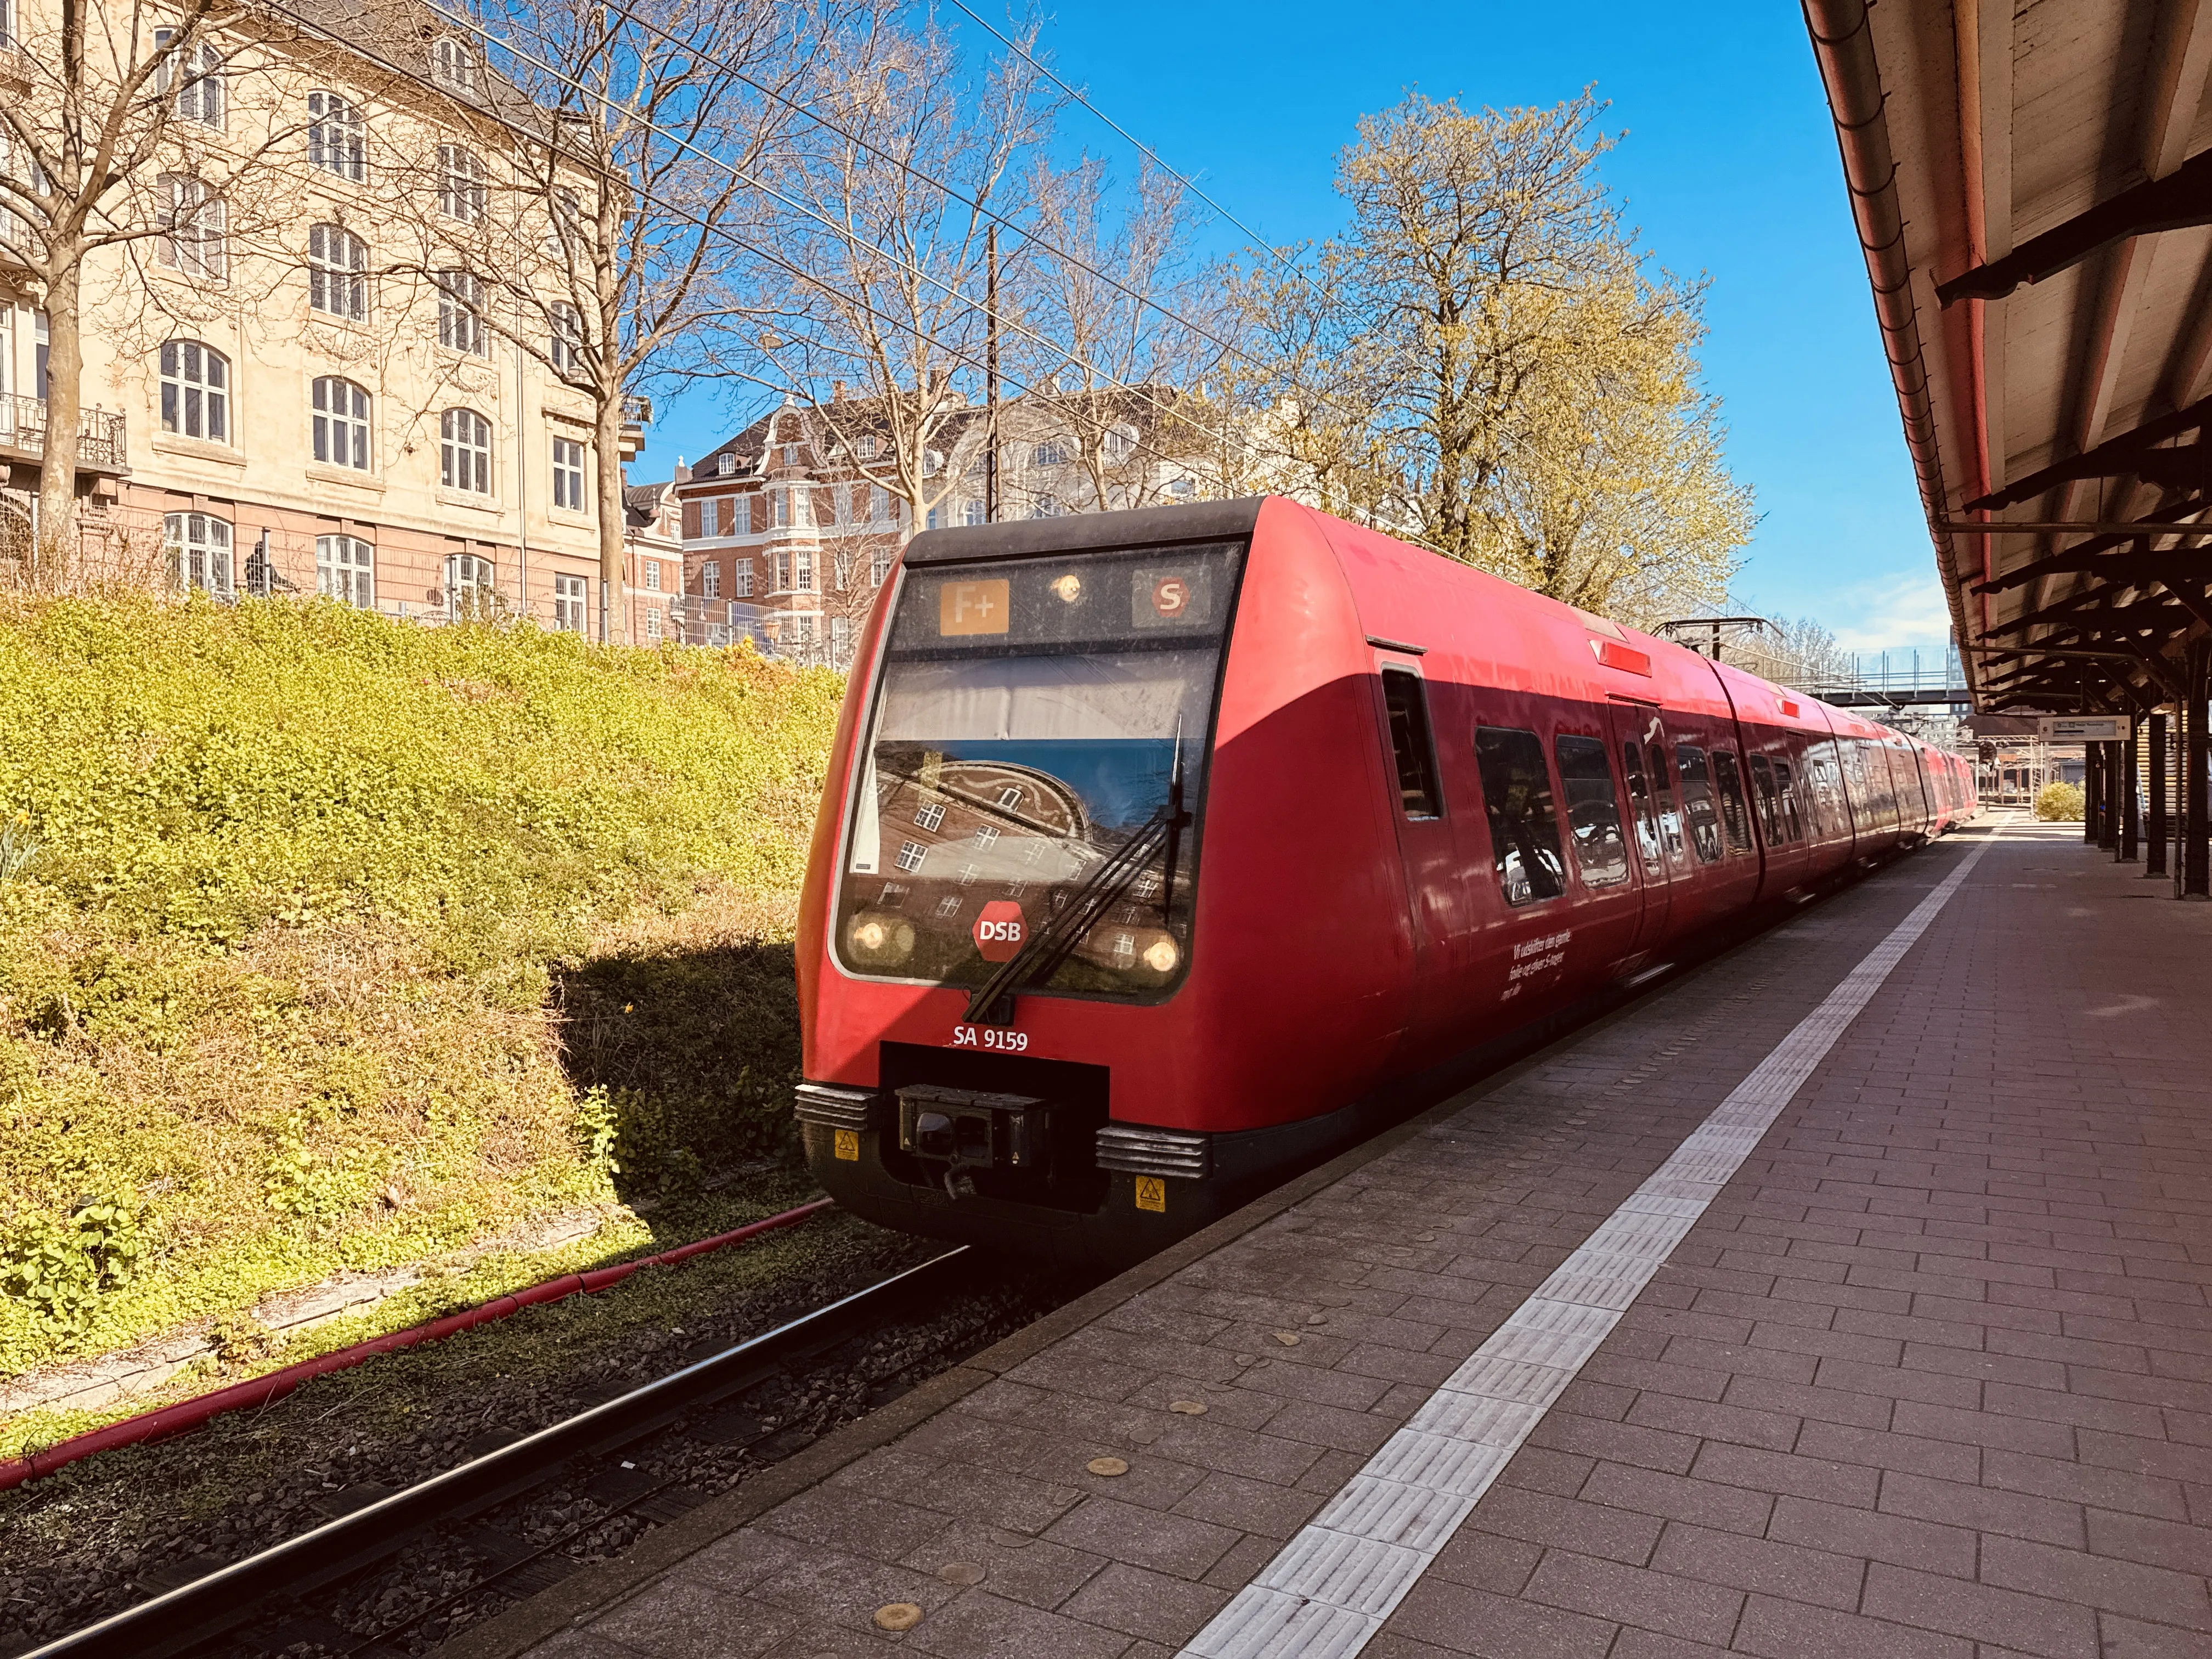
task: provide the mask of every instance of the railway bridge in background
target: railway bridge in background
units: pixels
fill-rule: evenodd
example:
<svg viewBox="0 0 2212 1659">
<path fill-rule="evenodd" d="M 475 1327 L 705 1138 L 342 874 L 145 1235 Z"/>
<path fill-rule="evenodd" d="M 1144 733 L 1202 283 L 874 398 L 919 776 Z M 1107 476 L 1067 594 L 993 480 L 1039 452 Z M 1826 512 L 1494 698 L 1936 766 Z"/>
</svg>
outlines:
<svg viewBox="0 0 2212 1659">
<path fill-rule="evenodd" d="M 450 1659 L 927 1656 L 1669 1659 L 1722 1653 L 1920 1659 L 2147 1659 L 2212 1655 L 2212 1002 L 2207 894 L 2205 495 L 2212 422 L 2212 7 L 2101 0 L 1804 0 L 1903 416 L 1963 654 L 1960 676 L 1877 702 L 2093 717 L 2088 822 L 2054 826 L 1997 811 L 1284 1187 L 720 1498 L 448 1644 Z"/>
</svg>

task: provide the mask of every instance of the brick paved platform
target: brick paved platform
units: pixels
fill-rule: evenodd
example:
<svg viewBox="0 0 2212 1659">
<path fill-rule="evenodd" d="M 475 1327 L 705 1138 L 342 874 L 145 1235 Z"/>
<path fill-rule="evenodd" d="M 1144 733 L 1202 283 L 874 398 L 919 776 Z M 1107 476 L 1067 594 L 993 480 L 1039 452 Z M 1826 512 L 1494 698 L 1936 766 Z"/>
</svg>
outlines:
<svg viewBox="0 0 2212 1659">
<path fill-rule="evenodd" d="M 2065 830 L 2011 824 L 1998 836 L 1567 1384 L 1364 1643 L 1368 1656 L 1899 1656 L 1903 1659 L 2149 1659 L 2212 1653 L 2212 906 L 2184 904 Z M 1364 1468 L 1534 1292 L 1679 1147 L 1983 840 L 1972 831 L 1917 854 L 1667 990 L 1137 1271 L 596 1570 L 451 1645 L 455 1655 L 573 1659 L 852 1656 L 1164 1656 L 1199 1638 L 1209 1653 L 1352 1653 L 1358 1641 L 1314 1635 L 1235 1648 L 1209 1627 Z M 923 1610 L 902 1634 L 871 1623 L 892 1601 Z"/>
</svg>

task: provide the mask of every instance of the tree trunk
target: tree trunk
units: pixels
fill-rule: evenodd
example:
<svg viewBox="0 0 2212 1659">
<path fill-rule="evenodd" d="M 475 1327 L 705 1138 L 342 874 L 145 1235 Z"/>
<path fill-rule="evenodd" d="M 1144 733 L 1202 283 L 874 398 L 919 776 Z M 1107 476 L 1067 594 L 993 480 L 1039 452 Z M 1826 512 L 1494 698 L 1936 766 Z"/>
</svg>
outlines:
<svg viewBox="0 0 2212 1659">
<path fill-rule="evenodd" d="M 76 484 L 82 369 L 79 264 L 72 258 L 47 286 L 46 302 L 49 325 L 49 370 L 46 393 L 46 428 L 41 462 L 32 577 L 35 586 L 53 589 L 66 580 L 75 552 Z"/>
<path fill-rule="evenodd" d="M 630 643 L 630 617 L 624 593 L 626 555 L 623 472 L 620 449 L 623 408 L 623 395 L 617 391 L 599 399 L 596 410 L 595 453 L 600 580 L 606 601 L 607 643 Z"/>
</svg>

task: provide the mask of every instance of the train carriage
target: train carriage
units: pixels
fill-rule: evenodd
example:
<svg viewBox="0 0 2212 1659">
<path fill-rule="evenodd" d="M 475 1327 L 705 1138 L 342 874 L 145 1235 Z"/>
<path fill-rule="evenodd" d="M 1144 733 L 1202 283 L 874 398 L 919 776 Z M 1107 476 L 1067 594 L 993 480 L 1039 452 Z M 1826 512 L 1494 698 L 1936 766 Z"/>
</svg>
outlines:
<svg viewBox="0 0 2212 1659">
<path fill-rule="evenodd" d="M 1972 809 L 1972 781 L 1956 758 L 1722 664 L 1278 497 L 945 531 L 916 536 L 867 626 L 848 691 L 813 844 L 799 943 L 805 1074 L 796 1104 L 810 1162 L 827 1190 L 860 1214 L 913 1231 L 1108 1263 L 1146 1255 L 1401 1110 L 1409 1093 L 1589 997 L 1656 974 L 1723 927 L 1942 831 Z"/>
</svg>

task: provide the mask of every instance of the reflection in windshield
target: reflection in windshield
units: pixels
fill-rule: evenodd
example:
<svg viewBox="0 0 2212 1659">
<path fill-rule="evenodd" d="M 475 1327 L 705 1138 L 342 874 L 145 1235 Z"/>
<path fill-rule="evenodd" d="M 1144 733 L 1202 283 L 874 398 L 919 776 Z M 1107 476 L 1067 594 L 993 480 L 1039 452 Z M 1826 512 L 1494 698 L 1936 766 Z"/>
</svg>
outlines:
<svg viewBox="0 0 2212 1659">
<path fill-rule="evenodd" d="M 837 927 L 841 957 L 855 971 L 975 987 L 1068 903 L 1070 895 L 1164 810 L 1180 755 L 1186 801 L 1199 798 L 1219 653 L 1218 620 L 1201 617 L 1163 639 L 1156 593 L 1186 613 L 1218 585 L 1202 561 L 1187 558 L 1180 591 L 1155 567 L 1130 572 L 1095 554 L 1080 562 L 1038 562 L 989 581 L 952 577 L 904 592 L 857 785 Z M 1056 990 L 1127 993 L 1165 987 L 1187 957 L 1196 826 L 1145 862 L 1045 981 Z M 1095 611 L 1091 629 L 1119 638 L 1068 640 L 1076 611 Z M 1155 621 L 1140 629 L 1130 620 L 1133 605 Z"/>
</svg>

